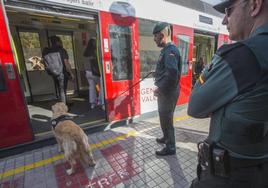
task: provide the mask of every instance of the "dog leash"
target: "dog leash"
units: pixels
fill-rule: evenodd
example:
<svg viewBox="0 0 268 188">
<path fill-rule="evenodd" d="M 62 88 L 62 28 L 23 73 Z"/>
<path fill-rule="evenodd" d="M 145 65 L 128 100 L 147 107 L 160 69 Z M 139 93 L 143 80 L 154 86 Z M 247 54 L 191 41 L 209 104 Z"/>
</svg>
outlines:
<svg viewBox="0 0 268 188">
<path fill-rule="evenodd" d="M 143 77 L 141 77 L 143 78 L 131 86 L 126 90 L 121 93 L 109 101 L 107 102 L 105 101 L 103 105 L 107 105 L 114 101 L 116 99 L 120 96 L 129 91 L 139 84 L 140 83 L 145 79 L 149 77 L 150 75 L 156 73 L 153 71 L 151 71 Z M 73 118 L 83 117 L 86 115 L 84 114 L 80 114 L 82 115 L 73 116 Z"/>
<path fill-rule="evenodd" d="M 129 87 L 129 88 L 118 95 L 112 99 L 111 100 L 111 101 L 103 103 L 107 105 L 108 104 L 112 101 L 113 101 L 120 96 L 129 91 L 132 89 L 146 78 L 150 75 L 154 73 L 154 71 L 149 72 L 147 75 L 146 75 L 140 80 L 133 85 Z"/>
</svg>

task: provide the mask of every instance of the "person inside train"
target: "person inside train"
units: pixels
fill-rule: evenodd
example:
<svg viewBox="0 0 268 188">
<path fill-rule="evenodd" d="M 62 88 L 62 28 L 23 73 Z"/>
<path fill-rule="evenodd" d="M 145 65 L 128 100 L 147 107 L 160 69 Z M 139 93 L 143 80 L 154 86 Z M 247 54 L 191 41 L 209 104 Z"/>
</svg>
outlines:
<svg viewBox="0 0 268 188">
<path fill-rule="evenodd" d="M 194 85 L 196 81 L 199 77 L 203 69 L 205 64 L 203 58 L 204 57 L 200 57 L 198 61 L 198 62 L 195 63 L 194 70 L 194 76 L 193 80 L 194 78 L 193 85 Z"/>
<path fill-rule="evenodd" d="M 63 45 L 61 39 L 57 36 L 51 36 L 50 39 L 51 45 L 48 49 L 47 47 L 43 49 L 42 54 L 47 72 L 51 75 L 54 81 L 56 92 L 56 97 L 59 98 L 59 96 L 61 101 L 67 104 L 67 99 L 66 95 L 68 80 L 73 80 L 74 76 L 72 72 L 68 54 L 66 50 L 63 47 Z M 56 66 L 57 63 L 60 66 Z"/>
<path fill-rule="evenodd" d="M 195 74 L 198 75 L 198 78 L 203 69 L 205 64 L 203 58 L 204 57 L 200 57 L 198 62 L 196 63 L 195 70 Z"/>
<path fill-rule="evenodd" d="M 84 56 L 89 58 L 88 59 L 88 60 L 85 64 L 84 62 L 84 66 L 86 73 L 86 77 L 88 81 L 89 87 L 89 101 L 90 109 L 94 109 L 96 106 L 101 105 L 102 105 L 102 95 L 101 78 L 100 70 L 99 66 L 98 61 L 96 50 L 96 40 L 95 38 L 91 38 L 88 42 L 87 46 L 84 52 Z"/>
</svg>

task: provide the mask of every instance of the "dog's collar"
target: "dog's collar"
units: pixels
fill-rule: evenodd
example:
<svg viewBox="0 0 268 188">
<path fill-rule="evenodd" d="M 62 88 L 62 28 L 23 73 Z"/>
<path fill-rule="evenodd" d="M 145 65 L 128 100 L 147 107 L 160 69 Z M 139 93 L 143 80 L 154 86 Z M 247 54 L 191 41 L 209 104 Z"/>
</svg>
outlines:
<svg viewBox="0 0 268 188">
<path fill-rule="evenodd" d="M 51 120 L 51 123 L 54 130 L 56 126 L 59 122 L 63 121 L 68 120 L 74 119 L 73 118 L 73 117 L 68 115 L 62 115 L 56 118 Z"/>
</svg>

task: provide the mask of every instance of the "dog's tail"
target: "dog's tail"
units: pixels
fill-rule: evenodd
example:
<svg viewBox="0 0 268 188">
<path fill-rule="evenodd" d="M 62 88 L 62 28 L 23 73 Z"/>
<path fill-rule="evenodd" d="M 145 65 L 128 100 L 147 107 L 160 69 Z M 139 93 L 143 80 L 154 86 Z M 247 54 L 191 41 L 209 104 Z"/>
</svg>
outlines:
<svg viewBox="0 0 268 188">
<path fill-rule="evenodd" d="M 76 143 L 72 138 L 68 137 L 68 138 L 66 137 L 64 138 L 63 139 L 63 144 L 64 154 L 67 160 L 71 159 L 73 154 L 75 154 L 75 153 L 77 150 L 77 145 Z"/>
<path fill-rule="evenodd" d="M 85 151 L 84 155 L 83 153 L 81 157 L 83 157 L 86 163 L 90 165 L 88 166 L 95 166 L 96 162 L 94 160 L 90 146 L 88 142 L 88 138 L 86 134 L 83 134 L 82 139 L 83 151 Z"/>
</svg>

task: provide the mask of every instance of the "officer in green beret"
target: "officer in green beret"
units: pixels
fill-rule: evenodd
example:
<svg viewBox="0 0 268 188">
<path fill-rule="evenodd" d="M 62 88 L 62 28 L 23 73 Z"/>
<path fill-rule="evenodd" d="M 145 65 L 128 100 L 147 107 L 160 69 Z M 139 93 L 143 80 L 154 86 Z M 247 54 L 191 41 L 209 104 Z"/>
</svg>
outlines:
<svg viewBox="0 0 268 188">
<path fill-rule="evenodd" d="M 171 42 L 170 37 L 171 33 L 169 23 L 161 22 L 156 24 L 153 30 L 154 40 L 156 44 L 159 48 L 162 48 L 155 72 L 155 84 L 156 88 L 154 94 L 157 98 L 158 105 L 158 109 L 160 121 L 160 125 L 163 133 L 163 137 L 156 139 L 157 143 L 163 144 L 167 145 L 163 149 L 156 151 L 156 155 L 163 156 L 168 155 L 172 155 L 176 153 L 175 138 L 175 133 L 173 123 L 173 118 L 174 112 L 179 94 L 179 83 L 181 72 L 181 68 L 180 55 L 177 47 Z"/>
<path fill-rule="evenodd" d="M 222 23 L 227 27 L 230 39 L 238 42 L 231 44 L 224 45 L 217 50 L 210 65 L 204 69 L 193 89 L 190 98 L 188 108 L 188 114 L 196 118 L 205 118 L 210 117 L 210 130 L 207 139 L 198 144 L 198 155 L 197 178 L 193 180 L 191 188 L 268 188 L 268 55 L 267 51 L 268 47 L 268 0 L 226 0 L 213 7 L 218 11 L 225 14 Z"/>
</svg>

